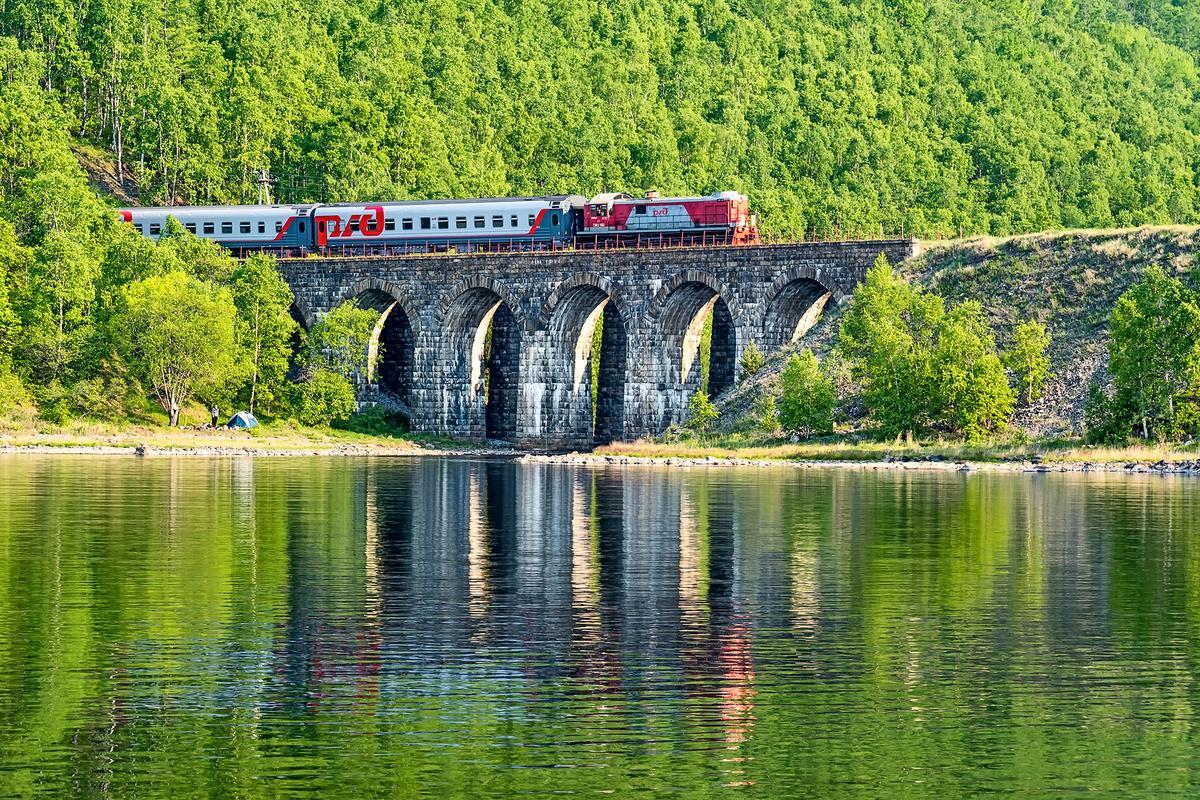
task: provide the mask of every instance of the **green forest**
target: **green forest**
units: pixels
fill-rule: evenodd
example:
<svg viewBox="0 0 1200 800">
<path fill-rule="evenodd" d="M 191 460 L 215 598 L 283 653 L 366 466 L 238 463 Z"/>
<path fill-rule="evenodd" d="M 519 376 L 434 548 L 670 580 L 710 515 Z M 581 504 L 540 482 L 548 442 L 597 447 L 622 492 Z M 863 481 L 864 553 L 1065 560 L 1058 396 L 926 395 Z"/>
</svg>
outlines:
<svg viewBox="0 0 1200 800">
<path fill-rule="evenodd" d="M 157 299 L 203 290 L 195 319 L 230 319 L 205 339 L 229 343 L 243 369 L 190 377 L 190 394 L 279 401 L 290 338 L 286 293 L 260 264 L 241 268 L 180 235 L 156 246 L 138 239 L 113 220 L 114 194 L 144 204 L 254 202 L 260 168 L 275 175 L 277 200 L 325 201 L 657 189 L 665 193 L 747 192 L 766 233 L 785 236 L 878 232 L 999 234 L 1046 229 L 1196 222 L 1200 216 L 1200 2 L 865 0 L 647 0 L 548 4 L 531 0 L 398 0 L 370 5 L 337 0 L 183 0 L 167 4 L 137 0 L 0 0 L 0 405 L 31 399 L 52 417 L 123 414 L 128 391 L 154 396 L 167 411 L 176 402 L 147 384 L 150 346 L 136 344 Z M 345 390 L 310 386 L 326 411 L 346 406 Z M 99 187 L 97 163 L 119 178 Z M 311 371 L 347 372 L 309 359 Z"/>
<path fill-rule="evenodd" d="M 1192 0 L 1041 2 L 962 0 L 586 0 L 553 4 L 530 0 L 397 0 L 364 4 L 338 0 L 183 0 L 167 3 L 138 0 L 3 0 L 0 11 L 4 120 L 0 152 L 10 195 L 48 159 L 65 159 L 72 139 L 105 147 L 141 204 L 253 201 L 255 170 L 268 167 L 279 179 L 282 199 L 319 201 L 655 189 L 668 193 L 745 190 L 769 230 L 788 232 L 847 230 L 1009 232 L 1192 221 L 1197 217 L 1200 4 Z"/>
</svg>

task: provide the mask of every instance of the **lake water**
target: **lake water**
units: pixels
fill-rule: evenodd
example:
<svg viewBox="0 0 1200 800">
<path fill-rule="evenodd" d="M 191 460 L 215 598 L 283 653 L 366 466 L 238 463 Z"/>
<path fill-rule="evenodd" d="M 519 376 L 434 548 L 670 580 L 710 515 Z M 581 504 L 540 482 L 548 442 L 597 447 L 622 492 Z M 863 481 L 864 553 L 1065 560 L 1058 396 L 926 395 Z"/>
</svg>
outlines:
<svg viewBox="0 0 1200 800">
<path fill-rule="evenodd" d="M 665 797 L 951 798 L 992 794 L 1022 797 L 1196 797 L 1200 784 L 1200 479 L 1155 477 L 571 466 L 443 459 L 239 459 L 0 456 L 0 795 L 151 797 L 544 797 L 554 794 Z"/>
</svg>

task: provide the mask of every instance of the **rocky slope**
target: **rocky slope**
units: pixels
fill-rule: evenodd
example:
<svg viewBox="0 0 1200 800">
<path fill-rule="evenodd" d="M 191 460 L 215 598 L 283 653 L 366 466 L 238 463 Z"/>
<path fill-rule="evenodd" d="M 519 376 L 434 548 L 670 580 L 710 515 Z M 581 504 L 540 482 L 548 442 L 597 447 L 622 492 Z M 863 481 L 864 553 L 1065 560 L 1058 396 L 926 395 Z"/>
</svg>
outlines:
<svg viewBox="0 0 1200 800">
<path fill-rule="evenodd" d="M 1200 227 L 1176 226 L 1117 230 L 1078 230 L 1001 238 L 983 238 L 927 243 L 921 257 L 903 267 L 912 279 L 943 295 L 949 304 L 975 298 L 983 304 L 1002 348 L 1008 344 L 1013 327 L 1022 320 L 1035 319 L 1047 326 L 1052 338 L 1051 355 L 1053 375 L 1042 398 L 1030 407 L 1019 410 L 1013 423 L 1032 437 L 1078 434 L 1087 387 L 1094 378 L 1107 378 L 1107 317 L 1115 301 L 1139 276 L 1153 262 L 1182 277 L 1200 281 L 1194 253 L 1200 240 Z M 731 430 L 745 425 L 755 397 L 775 382 L 786 354 L 775 354 L 761 374 L 722 400 L 725 423 Z M 831 309 L 799 346 L 811 347 L 819 354 L 827 353 L 835 341 L 839 309 Z"/>
</svg>

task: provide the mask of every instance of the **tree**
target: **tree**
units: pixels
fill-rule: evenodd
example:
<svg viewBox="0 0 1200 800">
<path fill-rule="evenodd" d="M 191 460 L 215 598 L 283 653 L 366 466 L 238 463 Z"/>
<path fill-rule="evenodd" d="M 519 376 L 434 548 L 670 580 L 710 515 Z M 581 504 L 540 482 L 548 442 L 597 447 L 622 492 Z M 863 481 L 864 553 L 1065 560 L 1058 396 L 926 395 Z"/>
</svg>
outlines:
<svg viewBox="0 0 1200 800">
<path fill-rule="evenodd" d="M 1108 395 L 1100 383 L 1092 382 L 1089 386 L 1083 410 L 1083 422 L 1086 441 L 1093 444 L 1123 444 L 1128 440 L 1133 426 L 1134 410 L 1126 405 L 1121 397 Z"/>
<path fill-rule="evenodd" d="M 235 372 L 234 318 L 236 311 L 228 289 L 214 287 L 178 270 L 133 282 L 124 289 L 125 307 L 117 327 L 123 334 L 123 351 L 133 371 L 149 388 L 153 397 L 168 414 L 171 427 L 178 425 L 180 408 L 198 391 L 218 391 L 229 383 Z"/>
<path fill-rule="evenodd" d="M 770 393 L 765 393 L 757 399 L 755 406 L 758 427 L 760 431 L 768 435 L 773 435 L 778 432 L 780 425 L 776 397 Z"/>
<path fill-rule="evenodd" d="M 687 426 L 699 432 L 709 432 L 720 414 L 704 390 L 697 390 L 689 400 Z"/>
<path fill-rule="evenodd" d="M 942 299 L 910 285 L 892 270 L 882 253 L 853 294 L 850 305 L 839 326 L 839 348 L 850 361 L 852 374 L 861 383 L 867 407 L 886 435 L 894 435 L 927 427 L 937 416 L 937 393 L 935 384 L 934 357 L 938 332 L 945 312 Z M 781 420 L 786 425 L 785 413 L 781 406 Z"/>
<path fill-rule="evenodd" d="M 975 439 L 1000 430 L 1011 416 L 1015 402 L 1015 395 L 1008 382 L 993 335 L 986 322 L 982 307 L 977 301 L 966 301 L 956 306 L 945 316 L 939 329 L 934 368 L 938 390 L 938 418 L 969 439 Z"/>
<path fill-rule="evenodd" d="M 779 425 L 786 432 L 808 436 L 832 433 L 833 427 L 833 414 L 837 401 L 832 382 L 822 373 L 819 363 L 811 350 L 805 349 L 800 354 L 791 356 L 785 365 L 780 377 L 780 397 L 777 404 Z"/>
<path fill-rule="evenodd" d="M 368 349 L 380 316 L 376 310 L 360 308 L 351 303 L 343 303 L 320 320 L 312 329 L 308 338 L 308 363 L 311 369 L 326 368 L 348 379 L 365 374 L 368 367 Z"/>
<path fill-rule="evenodd" d="M 183 268 L 187 273 L 200 280 L 217 285 L 230 285 L 237 263 L 229 251 L 210 239 L 203 239 L 185 229 L 181 223 L 173 217 L 169 217 L 157 244 L 161 258 L 172 260 Z"/>
<path fill-rule="evenodd" d="M 10 273 L 21 268 L 21 263 L 28 259 L 27 251 L 17 242 L 11 225 L 0 219 L 0 372 L 7 371 L 11 366 L 11 357 L 20 340 L 20 321 L 10 302 L 9 295 Z"/>
<path fill-rule="evenodd" d="M 328 369 L 320 368 L 311 373 L 305 380 L 296 385 L 292 397 L 292 403 L 295 416 L 303 424 L 314 427 L 326 427 L 332 423 L 346 420 L 356 409 L 357 405 L 353 387 L 344 376 Z"/>
<path fill-rule="evenodd" d="M 249 368 L 248 409 L 254 414 L 256 402 L 260 399 L 269 405 L 279 394 L 288 370 L 292 339 L 298 327 L 288 311 L 294 300 L 293 293 L 276 268 L 272 258 L 256 253 L 234 269 L 232 280 L 233 300 L 238 311 L 237 338 L 246 355 Z"/>
<path fill-rule="evenodd" d="M 1117 398 L 1133 409 L 1134 421 L 1140 429 L 1142 438 L 1150 438 L 1152 433 L 1165 437 L 1174 429 L 1177 398 L 1186 393 L 1195 393 L 1200 382 L 1200 303 L 1195 292 L 1157 266 L 1150 266 L 1140 281 L 1120 296 L 1110 316 L 1110 368 Z"/>
<path fill-rule="evenodd" d="M 741 380 L 744 381 L 756 374 L 761 370 L 765 363 L 765 357 L 754 341 L 750 341 L 744 351 L 740 361 Z"/>
<path fill-rule="evenodd" d="M 1005 365 L 1014 373 L 1023 403 L 1028 404 L 1038 399 L 1050 375 L 1050 362 L 1047 352 L 1050 342 L 1050 337 L 1045 327 L 1036 321 L 1025 321 L 1015 328 L 1013 345 L 1004 355 Z"/>
</svg>

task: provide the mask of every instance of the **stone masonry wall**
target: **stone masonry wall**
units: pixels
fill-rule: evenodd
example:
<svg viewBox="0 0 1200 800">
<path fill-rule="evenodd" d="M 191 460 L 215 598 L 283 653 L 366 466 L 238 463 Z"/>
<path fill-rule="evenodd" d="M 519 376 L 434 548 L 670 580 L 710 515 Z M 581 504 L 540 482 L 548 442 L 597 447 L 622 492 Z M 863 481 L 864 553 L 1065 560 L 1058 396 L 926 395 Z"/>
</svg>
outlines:
<svg viewBox="0 0 1200 800">
<path fill-rule="evenodd" d="M 480 438 L 488 428 L 487 393 L 479 390 L 488 365 L 482 363 L 484 326 L 503 308 L 520 333 L 503 341 L 521 352 L 491 359 L 492 372 L 516 372 L 498 377 L 506 407 L 491 409 L 492 428 L 505 428 L 507 437 L 524 446 L 588 447 L 593 437 L 589 353 L 582 342 L 602 315 L 605 327 L 598 425 L 604 438 L 632 438 L 655 434 L 682 420 L 699 378 L 684 374 L 689 326 L 701 310 L 715 302 L 716 317 L 733 329 L 714 350 L 714 370 L 729 377 L 745 347 L 753 340 L 766 352 L 787 343 L 816 302 L 844 302 L 881 252 L 895 264 L 917 255 L 919 244 L 912 239 L 709 248 L 383 257 L 282 259 L 280 268 L 296 296 L 297 310 L 308 326 L 342 302 L 351 301 L 404 317 L 381 326 L 380 361 L 360 390 L 364 402 L 378 398 L 380 376 L 393 387 L 404 386 L 414 430 Z M 626 347 L 623 360 L 611 354 L 618 342 Z"/>
</svg>

